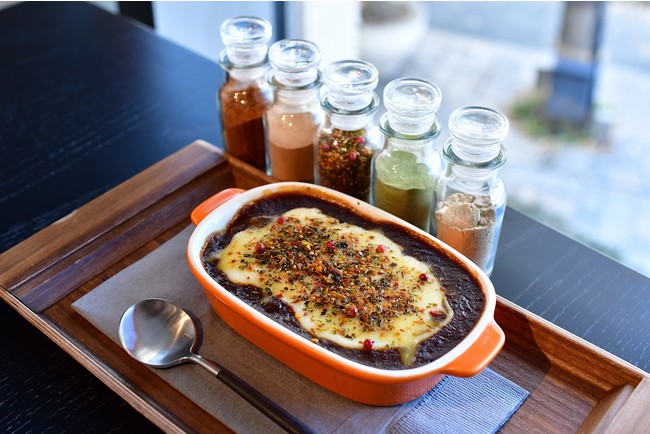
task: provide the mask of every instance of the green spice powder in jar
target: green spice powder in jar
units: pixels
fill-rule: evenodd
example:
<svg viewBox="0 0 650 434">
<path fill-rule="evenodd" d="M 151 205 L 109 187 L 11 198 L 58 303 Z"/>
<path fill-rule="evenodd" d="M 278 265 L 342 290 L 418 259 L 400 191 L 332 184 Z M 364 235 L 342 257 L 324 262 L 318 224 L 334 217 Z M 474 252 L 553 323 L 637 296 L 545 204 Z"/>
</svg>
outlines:
<svg viewBox="0 0 650 434">
<path fill-rule="evenodd" d="M 323 77 L 325 91 L 321 100 L 321 106 L 325 113 L 325 119 L 315 138 L 315 156 L 314 175 L 316 183 L 350 195 L 369 202 L 371 174 L 371 162 L 374 154 L 381 146 L 381 135 L 374 116 L 379 106 L 379 100 L 374 91 L 378 82 L 378 71 L 371 63 L 354 60 L 342 60 L 331 64 L 324 70 Z"/>
<path fill-rule="evenodd" d="M 436 183 L 429 166 L 424 163 L 418 163 L 416 156 L 413 153 L 399 150 L 392 153 L 391 158 L 378 158 L 376 165 L 377 178 L 375 185 L 376 206 L 427 231 L 430 229 L 430 214 L 433 207 L 434 194 Z"/>
<path fill-rule="evenodd" d="M 392 81 L 384 88 L 384 101 L 387 111 L 382 117 L 380 126 L 385 139 L 383 149 L 376 156 L 373 162 L 371 198 L 372 204 L 428 232 L 430 231 L 436 185 L 442 168 L 441 159 L 435 148 L 435 141 L 440 133 L 440 123 L 435 115 L 441 104 L 441 91 L 436 85 L 428 81 L 415 78 L 401 78 Z"/>
</svg>

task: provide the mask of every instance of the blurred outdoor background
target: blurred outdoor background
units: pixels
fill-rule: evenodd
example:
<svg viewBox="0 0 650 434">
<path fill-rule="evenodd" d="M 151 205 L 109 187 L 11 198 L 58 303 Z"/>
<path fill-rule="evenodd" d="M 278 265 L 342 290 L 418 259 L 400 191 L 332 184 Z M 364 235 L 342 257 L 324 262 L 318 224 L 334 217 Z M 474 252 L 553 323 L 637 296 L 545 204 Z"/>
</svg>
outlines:
<svg viewBox="0 0 650 434">
<path fill-rule="evenodd" d="M 590 246 L 650 277 L 650 37 L 650 2 L 345 2 L 153 2 L 150 8 L 155 32 L 215 61 L 222 46 L 218 27 L 224 19 L 239 15 L 257 15 L 272 21 L 275 39 L 300 38 L 315 41 L 323 51 L 323 65 L 343 58 L 359 58 L 375 63 L 380 73 L 379 95 L 387 82 L 401 76 L 418 76 L 435 82 L 444 92 L 439 116 L 444 128 L 437 145 L 441 147 L 448 136 L 446 124 L 449 112 L 462 105 L 485 105 L 506 113 L 512 124 L 507 140 L 508 160 L 502 174 L 508 190 L 510 206 L 555 229 Z M 93 2 L 117 14 L 117 2 Z"/>
</svg>

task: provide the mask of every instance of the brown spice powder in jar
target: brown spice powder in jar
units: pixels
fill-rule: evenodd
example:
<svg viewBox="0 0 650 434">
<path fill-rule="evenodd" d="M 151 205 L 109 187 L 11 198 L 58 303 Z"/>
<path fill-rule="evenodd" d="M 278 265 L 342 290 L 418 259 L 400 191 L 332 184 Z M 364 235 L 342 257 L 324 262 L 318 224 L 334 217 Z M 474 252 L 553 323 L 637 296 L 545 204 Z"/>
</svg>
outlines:
<svg viewBox="0 0 650 434">
<path fill-rule="evenodd" d="M 223 87 L 220 92 L 222 123 L 225 149 L 231 155 L 263 171 L 266 170 L 263 117 L 265 111 L 270 104 L 272 98 L 270 90 L 263 90 L 253 84 L 242 88 L 230 79 Z"/>
<path fill-rule="evenodd" d="M 266 120 L 267 124 L 267 131 L 268 149 L 271 173 L 273 177 L 281 181 L 290 181 L 313 182 L 314 178 L 313 169 L 314 160 L 313 139 L 321 119 L 308 112 L 296 113 L 280 113 L 270 110 L 267 114 Z"/>
</svg>

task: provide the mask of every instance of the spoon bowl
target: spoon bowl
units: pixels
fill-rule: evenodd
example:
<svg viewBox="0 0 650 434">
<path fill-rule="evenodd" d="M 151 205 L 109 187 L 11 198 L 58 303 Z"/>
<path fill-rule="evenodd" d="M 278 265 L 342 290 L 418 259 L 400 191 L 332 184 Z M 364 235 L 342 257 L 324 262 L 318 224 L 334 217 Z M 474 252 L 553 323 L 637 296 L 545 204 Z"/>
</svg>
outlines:
<svg viewBox="0 0 650 434">
<path fill-rule="evenodd" d="M 123 314 L 120 324 L 119 334 L 122 345 L 131 356 L 147 366 L 158 368 L 167 368 L 188 362 L 194 353 L 197 345 L 197 328 L 192 319 L 185 311 L 173 303 L 160 299 L 147 299 L 133 305 Z"/>
<path fill-rule="evenodd" d="M 216 363 L 204 358 L 195 352 L 199 338 L 199 329 L 190 315 L 180 307 L 164 299 L 153 298 L 139 301 L 127 309 L 122 316 L 119 327 L 119 337 L 123 347 L 131 357 L 150 367 L 157 368 L 167 368 L 190 362 L 202 366 L 286 431 L 293 433 L 309 433 L 313 431 L 282 408 L 238 377 Z"/>
</svg>

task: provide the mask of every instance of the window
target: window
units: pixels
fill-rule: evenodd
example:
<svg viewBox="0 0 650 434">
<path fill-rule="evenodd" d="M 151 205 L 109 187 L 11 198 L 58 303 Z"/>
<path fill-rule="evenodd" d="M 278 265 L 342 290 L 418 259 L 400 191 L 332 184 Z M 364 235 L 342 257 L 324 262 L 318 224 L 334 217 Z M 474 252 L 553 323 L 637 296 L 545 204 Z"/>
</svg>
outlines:
<svg viewBox="0 0 650 434">
<path fill-rule="evenodd" d="M 509 192 L 509 205 L 544 223 L 579 240 L 650 276 L 650 137 L 647 110 L 650 93 L 650 4 L 642 2 L 487 2 L 233 2 L 201 3 L 156 2 L 153 9 L 157 32 L 214 60 L 222 48 L 217 27 L 228 17 L 246 14 L 261 16 L 279 24 L 284 37 L 308 38 L 322 47 L 324 62 L 355 56 L 376 63 L 381 79 L 379 92 L 390 79 L 407 75 L 432 79 L 444 92 L 439 118 L 445 127 L 437 145 L 441 146 L 447 136 L 446 121 L 451 110 L 463 105 L 485 105 L 504 111 L 512 122 L 506 145 L 510 157 L 502 173 Z M 591 120 L 583 126 L 556 119 L 553 125 L 543 120 L 549 94 L 564 78 L 565 92 L 590 92 L 588 111 Z M 588 59 L 592 44 L 598 45 L 593 59 Z"/>
</svg>

